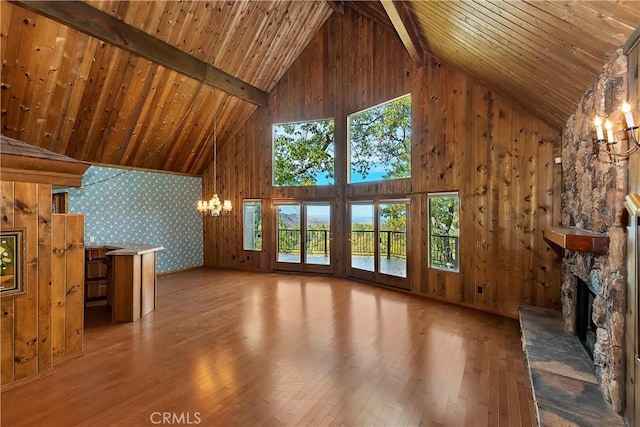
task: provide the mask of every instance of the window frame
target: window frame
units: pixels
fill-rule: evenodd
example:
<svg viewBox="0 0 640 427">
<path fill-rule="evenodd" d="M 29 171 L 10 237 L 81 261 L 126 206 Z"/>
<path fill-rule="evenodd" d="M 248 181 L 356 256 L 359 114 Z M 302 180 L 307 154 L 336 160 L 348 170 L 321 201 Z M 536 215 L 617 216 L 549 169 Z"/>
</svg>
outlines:
<svg viewBox="0 0 640 427">
<path fill-rule="evenodd" d="M 454 191 L 439 192 L 427 193 L 427 213 L 428 227 L 427 231 L 428 255 L 427 253 L 428 261 L 428 268 L 434 269 L 446 272 L 455 273 L 460 273 L 460 251 L 461 231 L 460 222 L 461 202 L 459 192 L 458 190 Z M 438 265 L 433 265 L 431 249 L 432 249 L 431 240 L 432 235 L 431 214 L 431 199 L 440 198 L 451 198 L 453 197 L 457 198 L 457 210 L 458 228 L 456 236 L 448 235 L 445 237 L 454 237 L 457 239 L 456 250 L 456 260 L 457 262 L 455 268 L 448 268 Z"/>
<path fill-rule="evenodd" d="M 346 119 L 346 181 L 347 185 L 361 185 L 373 183 L 388 182 L 405 179 L 411 179 L 412 167 L 412 160 L 413 143 L 410 142 L 409 147 L 409 175 L 405 177 L 394 178 L 358 181 L 359 182 L 352 182 L 351 151 L 351 134 L 350 129 L 351 117 L 361 113 L 404 98 L 410 98 L 410 116 L 411 132 L 410 141 L 413 138 L 413 103 L 412 92 L 407 93 L 354 112 L 347 114 Z"/>
<path fill-rule="evenodd" d="M 243 199 L 242 204 L 242 224 L 243 246 L 243 251 L 258 252 L 264 252 L 264 244 L 263 211 L 263 204 L 262 199 Z M 254 240 L 253 248 L 247 248 L 245 238 L 246 236 L 245 229 L 246 220 L 245 215 L 247 204 L 257 204 L 259 208 L 260 227 L 259 231 L 260 245 L 260 249 L 256 248 L 256 240 Z M 253 231 L 255 235 L 256 230 L 254 226 Z"/>
<path fill-rule="evenodd" d="M 330 187 L 336 185 L 336 133 L 335 124 L 336 122 L 335 117 L 327 117 L 323 118 L 305 120 L 278 122 L 280 123 L 272 123 L 271 128 L 271 160 L 272 172 L 271 176 L 272 180 L 271 183 L 273 188 L 292 188 L 315 187 Z M 329 120 L 333 121 L 334 126 L 333 145 L 333 183 L 324 184 L 306 185 L 276 184 L 275 168 L 275 155 L 276 151 L 275 142 L 275 127 L 278 126 L 291 125 L 327 121 Z"/>
</svg>

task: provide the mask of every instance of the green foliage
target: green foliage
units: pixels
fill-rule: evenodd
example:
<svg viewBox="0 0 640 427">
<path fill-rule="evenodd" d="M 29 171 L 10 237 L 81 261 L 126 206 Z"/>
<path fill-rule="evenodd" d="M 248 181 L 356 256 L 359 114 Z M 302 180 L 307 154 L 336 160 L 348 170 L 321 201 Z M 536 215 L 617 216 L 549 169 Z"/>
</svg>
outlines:
<svg viewBox="0 0 640 427">
<path fill-rule="evenodd" d="M 380 204 L 380 215 L 383 220 L 380 225 L 381 230 L 390 231 L 399 231 L 403 232 L 406 231 L 406 219 L 407 211 L 405 203 L 393 203 L 391 204 Z"/>
<path fill-rule="evenodd" d="M 317 185 L 319 178 L 323 178 L 331 184 L 334 177 L 334 123 L 331 119 L 310 122 L 274 125 L 274 157 L 273 161 L 274 179 L 274 184 L 282 186 L 296 186 Z"/>
<path fill-rule="evenodd" d="M 443 197 L 429 197 L 430 233 L 432 234 L 444 236 L 458 236 L 459 222 L 459 216 L 458 212 L 459 206 L 459 200 L 457 196 L 447 196 Z"/>
<path fill-rule="evenodd" d="M 436 267 L 457 270 L 459 263 L 458 245 L 459 227 L 459 198 L 456 196 L 429 197 L 430 235 L 430 264 Z"/>
<path fill-rule="evenodd" d="M 374 166 L 383 166 L 386 171 L 382 178 L 387 179 L 410 177 L 411 157 L 411 100 L 410 95 L 349 116 L 350 163 L 352 174 L 357 173 L 366 178 Z"/>
</svg>

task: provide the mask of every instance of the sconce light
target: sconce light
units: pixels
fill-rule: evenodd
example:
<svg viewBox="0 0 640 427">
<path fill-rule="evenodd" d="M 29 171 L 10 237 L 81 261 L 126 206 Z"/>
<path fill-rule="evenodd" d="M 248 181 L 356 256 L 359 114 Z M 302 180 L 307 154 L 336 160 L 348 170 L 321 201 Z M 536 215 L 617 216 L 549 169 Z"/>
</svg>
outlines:
<svg viewBox="0 0 640 427">
<path fill-rule="evenodd" d="M 639 127 L 635 125 L 633 114 L 631 111 L 631 106 L 625 101 L 621 107 L 627 127 L 622 130 L 627 133 L 630 149 L 619 153 L 616 149 L 617 142 L 614 134 L 613 125 L 609 119 L 604 120 L 604 130 L 602 117 L 596 116 L 594 120 L 594 124 L 596 132 L 596 143 L 604 147 L 604 151 L 613 156 L 620 158 L 626 158 L 640 149 L 639 138 L 637 134 Z M 606 139 L 605 136 L 605 129 L 606 131 Z"/>
</svg>

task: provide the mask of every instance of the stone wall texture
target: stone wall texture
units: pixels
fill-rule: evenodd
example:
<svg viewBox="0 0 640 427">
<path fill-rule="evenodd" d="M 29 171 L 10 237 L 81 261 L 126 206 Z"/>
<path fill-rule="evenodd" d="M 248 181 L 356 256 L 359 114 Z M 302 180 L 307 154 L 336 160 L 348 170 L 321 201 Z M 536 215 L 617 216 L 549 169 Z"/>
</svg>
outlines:
<svg viewBox="0 0 640 427">
<path fill-rule="evenodd" d="M 593 320 L 597 327 L 594 357 L 594 369 L 606 397 L 619 414 L 624 410 L 624 338 L 626 227 L 625 209 L 623 204 L 627 189 L 627 160 L 620 160 L 598 149 L 594 142 L 595 134 L 593 120 L 596 114 L 612 121 L 615 131 L 623 128 L 624 118 L 618 109 L 627 96 L 627 57 L 619 53 L 605 66 L 596 83 L 585 94 L 576 111 L 567 122 L 563 131 L 562 170 L 562 225 L 575 227 L 608 234 L 610 241 L 608 254 L 599 256 L 584 252 L 566 251 L 563 261 L 562 274 L 562 309 L 566 329 L 573 332 L 575 328 L 576 275 L 585 281 L 596 295 L 593 307 Z M 623 133 L 616 133 L 617 139 L 622 139 Z"/>
</svg>

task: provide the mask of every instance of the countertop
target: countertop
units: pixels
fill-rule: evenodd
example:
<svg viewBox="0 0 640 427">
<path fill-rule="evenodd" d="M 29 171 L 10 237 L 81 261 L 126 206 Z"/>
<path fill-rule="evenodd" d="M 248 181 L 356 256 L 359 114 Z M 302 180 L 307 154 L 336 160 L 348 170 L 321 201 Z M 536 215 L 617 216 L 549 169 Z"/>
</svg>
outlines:
<svg viewBox="0 0 640 427">
<path fill-rule="evenodd" d="M 164 247 L 155 245 L 150 245 L 138 243 L 131 243 L 128 242 L 124 243 L 92 243 L 84 247 L 87 249 L 97 249 L 101 248 L 114 249 L 106 253 L 106 255 L 140 255 L 151 252 L 159 251 L 164 249 Z"/>
</svg>

